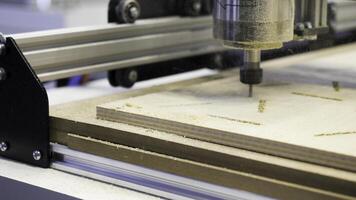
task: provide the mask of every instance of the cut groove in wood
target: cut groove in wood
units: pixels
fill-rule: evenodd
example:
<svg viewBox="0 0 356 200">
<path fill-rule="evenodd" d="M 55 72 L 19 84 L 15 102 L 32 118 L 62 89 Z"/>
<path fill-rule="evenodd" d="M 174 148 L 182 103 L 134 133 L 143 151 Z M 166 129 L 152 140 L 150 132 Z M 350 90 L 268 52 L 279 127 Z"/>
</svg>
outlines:
<svg viewBox="0 0 356 200">
<path fill-rule="evenodd" d="M 356 134 L 356 131 L 351 131 L 353 132 L 339 132 L 329 133 L 325 133 L 314 135 L 318 137 L 325 136 L 330 136 L 345 135 Z"/>
<path fill-rule="evenodd" d="M 342 101 L 342 99 L 338 98 L 329 97 L 321 96 L 313 94 L 310 94 L 298 92 L 292 92 L 292 94 L 301 96 L 310 97 L 322 99 L 329 100 L 338 101 Z"/>
<path fill-rule="evenodd" d="M 208 82 L 175 90 L 149 94 L 132 98 L 125 99 L 97 106 L 97 118 L 109 121 L 116 122 L 162 131 L 200 140 L 273 155 L 349 170 L 356 171 L 356 147 L 351 139 L 356 139 L 356 134 L 350 134 L 347 139 L 338 135 L 331 137 L 316 137 L 315 133 L 337 133 L 345 130 L 356 130 L 355 118 L 356 120 L 356 94 L 355 90 L 345 89 L 341 92 L 336 93 L 328 86 L 297 84 L 293 83 L 276 87 L 271 86 L 267 87 L 263 85 L 255 87 L 255 98 L 246 97 L 246 86 L 239 83 L 237 77 L 233 77 Z M 269 112 L 263 112 L 266 105 L 265 99 L 268 99 L 268 106 Z M 135 107 L 126 107 L 127 103 L 137 106 Z M 182 105 L 168 107 L 165 105 Z"/>
<path fill-rule="evenodd" d="M 261 126 L 263 124 L 255 122 L 254 122 L 243 120 L 235 119 L 227 117 L 222 116 L 210 115 L 209 115 L 210 117 L 226 120 L 236 122 L 245 124 L 249 124 L 257 126 Z"/>
</svg>

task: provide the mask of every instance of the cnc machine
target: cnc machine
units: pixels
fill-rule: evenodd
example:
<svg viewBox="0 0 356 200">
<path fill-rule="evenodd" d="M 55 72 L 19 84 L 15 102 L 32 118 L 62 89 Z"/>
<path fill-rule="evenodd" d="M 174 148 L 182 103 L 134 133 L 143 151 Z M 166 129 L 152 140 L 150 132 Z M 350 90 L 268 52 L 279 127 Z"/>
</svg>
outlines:
<svg viewBox="0 0 356 200">
<path fill-rule="evenodd" d="M 346 137 L 334 141 L 352 141 L 354 130 L 344 130 L 333 133 L 318 133 L 307 138 L 312 145 L 321 144 L 322 150 L 284 142 L 269 140 L 265 133 L 252 136 L 235 134 L 235 141 L 227 135 L 218 135 L 214 126 L 206 130 L 197 128 L 199 120 L 208 119 L 201 124 L 209 126 L 216 121 L 223 121 L 238 130 L 245 126 L 248 133 L 263 127 L 263 122 L 213 115 L 198 117 L 184 111 L 183 106 L 193 106 L 193 114 L 198 106 L 202 106 L 204 112 L 215 111 L 215 107 L 203 107 L 214 104 L 222 95 L 233 105 L 238 101 L 238 106 L 225 108 L 230 104 L 222 102 L 225 113 L 240 114 L 233 109 L 239 106 L 254 110 L 244 113 L 259 120 L 275 112 L 286 112 L 295 105 L 275 111 L 269 110 L 269 98 L 264 99 L 265 91 L 273 91 L 272 100 L 284 95 L 312 104 L 316 102 L 324 110 L 312 115 L 321 120 L 327 119 L 323 114 L 332 106 L 352 112 L 340 106 L 352 102 L 341 98 L 344 84 L 351 88 L 356 87 L 351 67 L 342 66 L 344 74 L 333 68 L 315 68 L 293 64 L 311 61 L 325 67 L 330 60 L 320 62 L 318 57 L 326 58 L 330 55 L 352 52 L 356 38 L 356 3 L 351 1 L 306 0 L 110 0 L 108 7 L 108 24 L 97 26 L 73 28 L 0 36 L 0 155 L 16 165 L 29 164 L 24 167 L 40 172 L 38 178 L 43 178 L 51 169 L 56 173 L 60 171 L 110 184 L 109 187 L 120 186 L 167 199 L 254 199 L 258 198 L 297 199 L 356 199 L 356 169 L 354 152 L 332 152 L 329 148 L 336 147 L 323 142 L 334 136 Z M 129 91 L 121 94 L 114 92 L 109 96 L 93 98 L 50 107 L 44 83 L 79 75 L 105 72 L 110 86 L 132 88 L 135 83 L 153 78 L 199 69 L 207 67 L 217 69 L 206 76 L 157 86 Z M 102 105 L 115 101 L 129 99 L 161 92 L 172 94 L 171 99 L 189 96 L 187 103 L 176 105 L 157 97 L 157 103 L 166 103 L 161 110 L 173 109 L 186 115 L 191 124 L 186 125 L 182 132 L 176 129 L 182 122 L 169 130 L 160 130 L 168 120 L 162 120 L 157 129 L 149 127 L 156 121 L 139 122 L 145 117 L 135 119 L 133 115 L 114 115 L 116 111 L 135 109 L 143 112 L 144 107 L 128 103 L 109 112 L 114 117 L 132 120 L 133 124 L 100 119 L 98 113 Z M 327 91 L 340 96 L 326 96 L 296 91 L 278 94 L 280 88 L 293 87 L 288 81 L 296 79 L 311 88 L 317 91 L 323 84 L 328 86 Z M 279 130 L 287 132 L 288 128 L 283 122 L 303 121 L 303 108 L 285 118 L 276 119 Z M 231 80 L 230 87 L 238 86 L 243 89 L 227 91 L 225 84 L 200 91 L 192 90 L 209 82 Z M 264 85 L 264 77 L 274 78 L 278 80 Z M 197 130 L 211 138 L 189 133 Z M 244 94 L 245 84 L 249 87 L 249 98 Z M 45 177 L 46 181 L 58 181 L 53 176 Z M 287 98 L 274 106 L 290 103 Z M 324 124 L 343 123 L 342 119 Z M 290 140 L 300 141 L 299 134 Z M 211 98 L 212 102 L 198 102 L 205 99 Z M 342 128 L 352 127 L 352 124 L 343 124 Z M 215 138 L 222 139 L 225 143 L 215 142 Z M 288 138 L 282 133 L 278 139 Z M 333 48 L 320 51 L 324 46 Z M 334 47 L 340 44 L 349 44 L 345 46 Z M 308 124 L 308 128 L 313 129 L 313 124 Z M 353 96 L 349 91 L 345 97 Z M 180 118 L 170 113 L 173 118 Z M 244 85 L 239 83 L 237 76 Z M 153 113 L 157 117 L 162 115 Z"/>
</svg>

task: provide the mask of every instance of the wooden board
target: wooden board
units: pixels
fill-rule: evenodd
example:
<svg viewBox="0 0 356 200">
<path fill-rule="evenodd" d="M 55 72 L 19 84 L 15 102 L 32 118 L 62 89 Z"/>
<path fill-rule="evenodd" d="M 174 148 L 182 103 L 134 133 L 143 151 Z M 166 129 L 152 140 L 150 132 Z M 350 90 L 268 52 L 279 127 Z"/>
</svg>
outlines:
<svg viewBox="0 0 356 200">
<path fill-rule="evenodd" d="M 162 171 L 196 179 L 204 182 L 217 183 L 221 186 L 247 191 L 278 199 L 351 199 L 355 199 L 351 196 L 343 195 L 331 192 L 330 190 L 323 190 L 307 187 L 302 185 L 294 184 L 274 179 L 242 172 L 230 170 L 222 167 L 218 167 L 206 164 L 155 153 L 139 149 L 127 147 L 95 139 L 69 134 L 70 140 L 69 144 L 71 148 L 80 148 L 84 145 L 87 147 L 82 151 L 85 152 L 90 153 L 100 148 L 100 152 L 97 155 L 138 165 L 145 163 L 145 167 L 147 167 Z M 136 159 L 138 157 L 141 159 Z"/>
<path fill-rule="evenodd" d="M 91 99 L 50 107 L 52 141 L 68 145 L 72 149 L 106 157 L 121 160 L 123 152 L 119 151 L 108 153 L 104 147 L 98 147 L 88 148 L 89 143 L 84 140 L 77 142 L 67 134 L 75 134 L 108 142 L 118 145 L 126 146 L 138 151 L 144 150 L 149 152 L 172 156 L 172 159 L 180 158 L 186 160 L 246 173 L 302 185 L 347 195 L 355 196 L 356 173 L 279 157 L 269 155 L 202 141 L 164 132 L 126 124 L 96 119 L 96 106 L 123 99 L 140 96 L 152 93 L 173 90 L 210 81 L 218 80 L 229 77 L 234 77 L 237 71 L 229 71 L 217 75 L 206 77 L 139 90 L 134 90 L 124 93 Z M 303 83 L 324 84 L 329 87 L 334 80 L 340 81 L 341 89 L 346 86 L 355 87 L 354 81 L 349 81 L 353 74 L 352 70 L 356 69 L 356 65 L 350 65 L 350 59 L 344 59 L 345 63 L 328 62 L 319 67 L 327 68 L 331 70 L 323 70 L 321 74 L 316 68 L 323 60 L 331 56 L 345 55 L 345 52 L 351 52 L 346 57 L 351 57 L 356 51 L 356 44 L 336 48 L 274 60 L 263 63 L 266 77 Z M 161 170 L 180 175 L 190 177 L 189 169 L 178 171 L 173 163 L 164 166 L 152 165 L 150 161 L 142 160 L 140 154 L 125 157 L 126 162 Z M 343 81 L 343 73 L 331 69 L 339 68 L 338 63 L 346 67 L 342 70 L 348 79 Z M 224 179 L 217 181 L 212 173 L 210 179 L 214 184 L 225 184 Z M 194 176 L 194 179 L 203 180 L 203 177 Z M 310 64 L 310 69 L 304 67 Z M 240 185 L 235 185 L 238 189 Z M 303 65 L 297 64 L 303 62 Z"/>
<path fill-rule="evenodd" d="M 52 107 L 51 114 L 51 131 L 52 141 L 66 145 L 72 149 L 126 162 L 200 180 L 207 181 L 216 184 L 223 185 L 234 188 L 241 188 L 240 181 L 245 182 L 247 187 L 252 188 L 247 191 L 255 192 L 255 183 L 247 184 L 247 180 L 217 179 L 215 174 L 206 172 L 204 177 L 199 176 L 202 173 L 191 173 L 190 168 L 176 168 L 176 163 L 172 162 L 168 164 L 162 165 L 157 162 L 152 163 L 151 159 L 141 159 L 144 157 L 140 153 L 147 151 L 158 154 L 171 156 L 172 160 L 176 160 L 180 158 L 189 161 L 220 168 L 251 174 L 250 178 L 254 179 L 255 175 L 270 179 L 279 180 L 305 186 L 346 195 L 356 196 L 356 174 L 340 170 L 306 163 L 258 153 L 192 139 L 151 129 L 147 129 L 120 123 L 98 120 L 95 117 L 95 105 L 115 99 L 144 94 L 153 89 L 134 91 L 125 94 L 93 99 Z M 127 151 L 122 151 L 118 148 L 114 147 L 116 151 L 107 152 L 107 147 L 103 144 L 108 144 L 118 146 L 124 146 L 136 153 L 128 155 Z M 282 193 L 278 190 L 273 190 L 273 185 L 269 194 L 275 193 L 271 196 L 277 198 L 287 193 Z M 101 146 L 90 147 L 93 140 L 100 140 Z M 83 138 L 84 135 L 88 138 L 78 140 L 75 138 Z M 195 83 L 201 82 L 201 79 L 196 79 Z M 175 86 L 179 85 L 184 83 L 176 83 Z M 82 135 L 76 137 L 72 134 Z M 167 85 L 159 87 L 167 88 Z M 197 170 L 205 171 L 203 168 Z M 154 90 L 159 89 L 155 87 Z"/>
<path fill-rule="evenodd" d="M 164 131 L 192 138 L 225 145 L 314 163 L 348 170 L 356 171 L 356 122 L 356 90 L 343 88 L 346 84 L 351 88 L 354 84 L 355 76 L 343 64 L 339 70 L 328 67 L 324 63 L 315 68 L 299 63 L 289 62 L 289 67 L 284 63 L 284 69 L 289 69 L 289 80 L 277 81 L 278 77 L 282 77 L 283 69 L 267 71 L 267 76 L 264 84 L 255 88 L 255 97 L 251 99 L 246 97 L 247 90 L 245 85 L 240 84 L 237 77 L 223 79 L 175 90 L 145 95 L 104 104 L 97 107 L 97 117 L 104 120 L 120 122 L 152 129 Z M 309 72 L 315 84 L 301 84 L 297 82 L 303 74 L 307 73 L 304 68 L 312 68 Z M 318 74 L 329 74 L 329 78 L 316 78 Z M 316 59 L 307 64 L 316 66 L 319 61 Z M 333 84 L 330 78 L 335 78 L 338 82 Z M 345 77 L 346 81 L 342 83 L 340 77 Z M 278 76 L 273 75 L 275 71 Z"/>
</svg>

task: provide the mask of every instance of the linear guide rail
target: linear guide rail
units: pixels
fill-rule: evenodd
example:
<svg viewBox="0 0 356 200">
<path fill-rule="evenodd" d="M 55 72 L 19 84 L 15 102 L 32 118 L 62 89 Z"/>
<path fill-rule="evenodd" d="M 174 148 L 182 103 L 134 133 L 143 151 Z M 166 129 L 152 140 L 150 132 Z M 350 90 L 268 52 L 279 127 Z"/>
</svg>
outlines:
<svg viewBox="0 0 356 200">
<path fill-rule="evenodd" d="M 222 46 L 212 39 L 212 22 L 210 17 L 183 18 L 177 17 L 171 17 L 167 18 L 162 18 L 143 20 L 139 21 L 135 24 L 115 25 L 111 24 L 93 27 L 67 29 L 12 35 L 15 40 L 41 81 L 48 81 L 77 75 L 117 69 L 170 60 L 215 52 L 223 50 Z"/>
</svg>

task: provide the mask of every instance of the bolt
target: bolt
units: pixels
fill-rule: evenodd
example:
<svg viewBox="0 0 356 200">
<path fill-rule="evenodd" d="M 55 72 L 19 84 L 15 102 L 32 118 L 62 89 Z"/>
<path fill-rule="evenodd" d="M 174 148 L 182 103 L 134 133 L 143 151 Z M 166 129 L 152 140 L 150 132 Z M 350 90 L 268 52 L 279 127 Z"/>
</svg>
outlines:
<svg viewBox="0 0 356 200">
<path fill-rule="evenodd" d="M 308 29 L 312 29 L 313 27 L 312 23 L 310 22 L 306 22 L 304 23 L 306 28 Z"/>
<path fill-rule="evenodd" d="M 301 31 L 305 29 L 305 25 L 302 23 L 297 23 L 296 25 L 296 29 L 299 31 Z"/>
<path fill-rule="evenodd" d="M 40 151 L 36 150 L 33 152 L 33 156 L 34 160 L 38 161 L 41 160 L 42 156 Z"/>
<path fill-rule="evenodd" d="M 132 82 L 136 82 L 138 78 L 138 74 L 136 70 L 133 70 L 129 72 L 128 79 Z"/>
<path fill-rule="evenodd" d="M 139 9 L 135 6 L 133 6 L 129 8 L 129 14 L 131 18 L 136 19 L 138 18 L 140 13 L 139 14 Z"/>
<path fill-rule="evenodd" d="M 6 80 L 6 76 L 7 78 L 6 73 L 5 69 L 0 67 L 0 81 L 2 81 Z"/>
<path fill-rule="evenodd" d="M 0 145 L 0 149 L 3 153 L 4 152 L 8 150 L 8 146 L 6 142 L 1 142 Z"/>
</svg>

